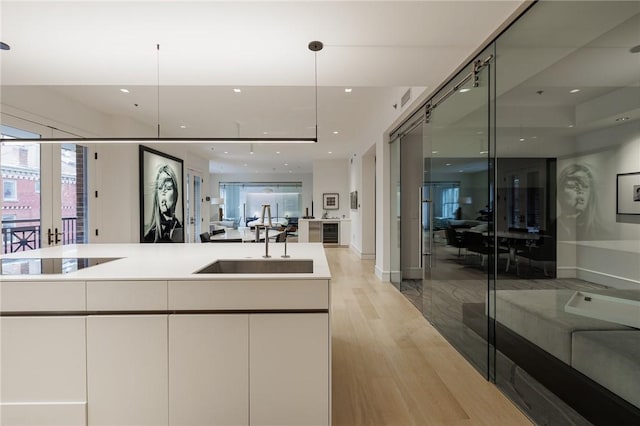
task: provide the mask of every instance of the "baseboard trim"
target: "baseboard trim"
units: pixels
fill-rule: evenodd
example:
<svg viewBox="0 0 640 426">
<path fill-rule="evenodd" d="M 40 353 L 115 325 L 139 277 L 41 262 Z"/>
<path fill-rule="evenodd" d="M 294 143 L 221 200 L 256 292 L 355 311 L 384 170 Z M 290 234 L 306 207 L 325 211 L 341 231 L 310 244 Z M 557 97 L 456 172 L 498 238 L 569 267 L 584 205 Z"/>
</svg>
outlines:
<svg viewBox="0 0 640 426">
<path fill-rule="evenodd" d="M 390 282 L 390 272 L 388 271 L 384 271 L 381 269 L 376 265 L 375 268 L 375 275 L 383 282 Z"/>
<path fill-rule="evenodd" d="M 575 278 L 609 287 L 613 287 L 617 289 L 637 289 L 640 285 L 640 281 L 601 272 L 578 267 L 558 267 L 558 278 Z"/>
<path fill-rule="evenodd" d="M 362 251 L 356 246 L 352 244 L 350 247 L 353 252 L 362 260 L 372 260 L 376 258 L 375 254 L 362 253 Z"/>
</svg>

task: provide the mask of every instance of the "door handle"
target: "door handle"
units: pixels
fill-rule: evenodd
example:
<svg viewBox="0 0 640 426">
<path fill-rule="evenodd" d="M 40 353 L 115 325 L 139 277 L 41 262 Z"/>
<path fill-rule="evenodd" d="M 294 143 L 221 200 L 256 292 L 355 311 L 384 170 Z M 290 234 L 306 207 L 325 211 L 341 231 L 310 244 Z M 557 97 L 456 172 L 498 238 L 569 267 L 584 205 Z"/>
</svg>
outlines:
<svg viewBox="0 0 640 426">
<path fill-rule="evenodd" d="M 62 233 L 58 232 L 58 228 L 55 228 L 55 243 L 56 245 L 60 243 L 61 241 L 60 237 L 64 235 L 64 233 Z"/>
<path fill-rule="evenodd" d="M 49 229 L 48 227 L 47 234 L 48 240 L 48 244 L 50 247 L 53 243 L 53 234 L 50 227 Z"/>
</svg>

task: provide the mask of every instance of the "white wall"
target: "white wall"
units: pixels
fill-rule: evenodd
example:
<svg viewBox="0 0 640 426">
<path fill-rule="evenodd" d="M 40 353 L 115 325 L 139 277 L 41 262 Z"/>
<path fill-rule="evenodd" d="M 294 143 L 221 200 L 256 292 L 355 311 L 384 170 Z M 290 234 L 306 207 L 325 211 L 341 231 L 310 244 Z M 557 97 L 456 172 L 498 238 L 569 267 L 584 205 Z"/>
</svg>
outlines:
<svg viewBox="0 0 640 426">
<path fill-rule="evenodd" d="M 580 257 L 582 243 L 602 245 L 613 242 L 620 247 L 635 247 L 636 254 L 640 249 L 640 216 L 624 215 L 616 215 L 616 174 L 640 172 L 640 125 L 637 121 L 625 125 L 621 125 L 593 132 L 580 136 L 576 142 L 576 149 L 583 150 L 597 148 L 595 152 L 559 159 L 557 168 L 559 178 L 564 168 L 574 164 L 579 164 L 589 168 L 593 177 L 593 185 L 590 189 L 591 196 L 586 202 L 589 208 L 587 212 L 590 216 L 588 222 L 582 226 L 571 222 L 571 218 L 562 218 L 561 205 L 558 201 L 558 237 L 559 241 L 558 262 L 558 275 L 564 277 L 581 277 L 581 272 L 589 270 L 589 280 L 607 285 L 618 285 L 611 277 L 599 273 L 604 271 L 593 271 L 594 263 Z M 634 275 L 625 278 L 640 284 L 640 268 L 636 266 Z M 614 259 L 620 257 L 619 253 L 612 251 L 597 256 Z M 558 182 L 558 200 L 562 195 L 561 183 Z M 579 243 L 565 244 L 561 241 L 576 241 Z M 621 272 L 609 271 L 609 275 L 617 275 Z M 603 147 L 603 141 L 607 141 L 608 147 Z M 560 226 L 565 227 L 562 233 Z"/>
<path fill-rule="evenodd" d="M 89 183 L 90 234 L 90 241 L 98 243 L 139 243 L 140 225 L 139 161 L 139 144 L 100 144 L 91 146 L 89 157 L 95 173 Z M 174 156 L 183 160 L 183 188 L 180 194 L 183 206 L 186 209 L 186 182 L 188 169 L 199 171 L 204 179 L 203 188 L 204 193 L 209 186 L 208 165 L 208 161 L 192 154 L 185 148 L 179 145 L 161 144 L 151 144 L 149 148 Z M 202 207 L 202 215 L 205 219 L 205 229 L 208 229 L 208 203 L 204 203 Z M 186 226 L 186 211 L 183 215 L 183 226 Z M 98 159 L 94 160 L 93 152 L 98 152 Z M 94 193 L 97 189 L 99 197 L 95 198 Z M 95 235 L 95 229 L 99 230 L 98 236 Z"/>
<path fill-rule="evenodd" d="M 316 160 L 313 164 L 313 189 L 314 217 L 321 218 L 324 212 L 323 208 L 323 193 L 335 193 L 339 194 L 339 209 L 335 210 L 326 210 L 328 217 L 333 217 L 346 218 L 350 217 L 349 200 L 350 179 L 349 178 L 349 161 L 345 159 L 338 159 L 334 160 Z"/>
<path fill-rule="evenodd" d="M 360 212 L 362 241 L 361 246 L 361 257 L 373 259 L 376 254 L 376 224 L 375 226 L 376 214 L 375 208 L 376 200 L 376 163 L 375 144 L 362 157 L 362 183 L 361 190 L 358 191 L 358 211 Z"/>
<path fill-rule="evenodd" d="M 350 196 L 347 202 L 348 202 L 350 211 L 349 216 L 351 220 L 351 226 L 350 230 L 351 234 L 350 245 L 357 255 L 361 255 L 362 251 L 362 209 L 360 208 L 353 210 L 350 206 Z M 362 196 L 362 157 L 354 153 L 353 155 L 349 160 L 349 192 L 356 191 L 358 192 L 359 204 Z"/>
</svg>

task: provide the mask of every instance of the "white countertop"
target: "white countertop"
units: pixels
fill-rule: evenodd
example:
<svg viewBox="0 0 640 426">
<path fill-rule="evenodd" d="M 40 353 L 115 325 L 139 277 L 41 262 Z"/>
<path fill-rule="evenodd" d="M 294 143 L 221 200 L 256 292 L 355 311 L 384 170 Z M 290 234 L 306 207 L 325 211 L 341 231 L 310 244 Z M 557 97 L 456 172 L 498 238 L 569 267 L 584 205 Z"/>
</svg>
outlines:
<svg viewBox="0 0 640 426">
<path fill-rule="evenodd" d="M 61 274 L 23 275 L 1 275 L 0 281 L 32 280 L 41 281 L 76 280 L 248 280 L 271 280 L 330 279 L 331 275 L 322 243 L 304 243 L 288 244 L 288 253 L 292 260 L 312 259 L 314 264 L 314 273 L 253 274 L 194 274 L 194 272 L 217 260 L 224 259 L 262 259 L 265 250 L 264 243 L 238 243 L 208 244 L 95 244 L 59 246 L 5 255 L 2 258 L 49 258 L 116 257 L 120 259 L 73 272 Z M 281 256 L 284 252 L 284 244 L 269 244 L 269 253 L 273 260 L 282 260 Z"/>
</svg>

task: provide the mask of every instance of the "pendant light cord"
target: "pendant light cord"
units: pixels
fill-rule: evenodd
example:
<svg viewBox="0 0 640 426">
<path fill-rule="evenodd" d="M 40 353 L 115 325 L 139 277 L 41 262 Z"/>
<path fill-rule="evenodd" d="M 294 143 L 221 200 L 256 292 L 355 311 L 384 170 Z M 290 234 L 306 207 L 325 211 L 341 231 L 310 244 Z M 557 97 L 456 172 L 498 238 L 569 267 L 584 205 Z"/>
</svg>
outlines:
<svg viewBox="0 0 640 426">
<path fill-rule="evenodd" d="M 318 134 L 318 91 L 317 70 L 317 52 L 314 52 L 314 61 L 315 89 L 315 136 L 317 142 Z"/>
<path fill-rule="evenodd" d="M 318 140 L 318 90 L 317 67 L 317 52 L 323 49 L 323 43 L 319 41 L 311 41 L 308 46 L 309 50 L 314 51 L 314 66 L 315 88 L 315 137 L 316 143 Z"/>
<path fill-rule="evenodd" d="M 157 44 L 157 137 L 159 140 L 160 136 L 160 58 L 159 56 L 160 46 L 161 45 Z"/>
</svg>

